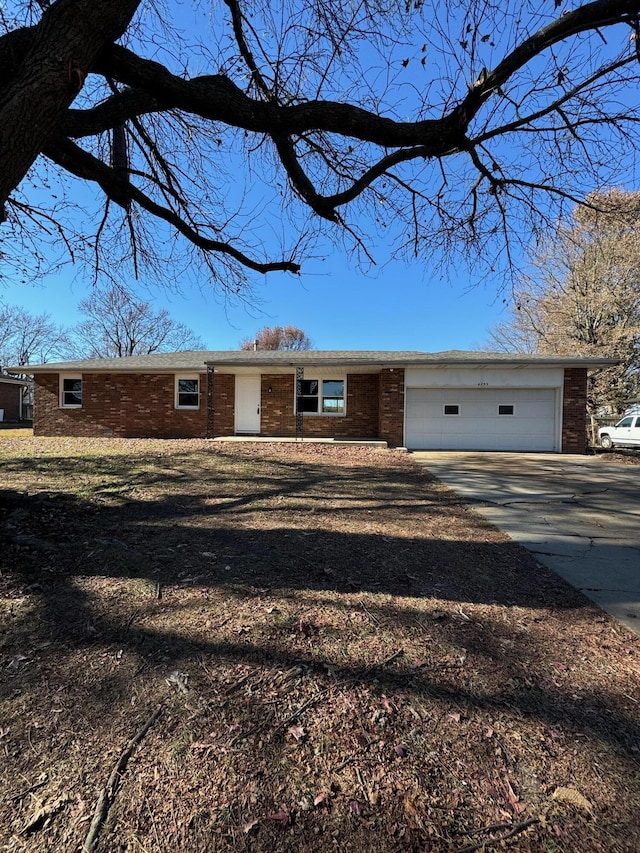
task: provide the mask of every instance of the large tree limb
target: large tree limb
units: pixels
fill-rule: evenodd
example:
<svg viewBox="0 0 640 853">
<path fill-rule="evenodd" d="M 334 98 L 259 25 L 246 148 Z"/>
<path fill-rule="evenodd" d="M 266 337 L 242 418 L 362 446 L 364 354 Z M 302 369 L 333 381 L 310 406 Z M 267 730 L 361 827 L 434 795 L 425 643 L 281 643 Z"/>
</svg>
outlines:
<svg viewBox="0 0 640 853">
<path fill-rule="evenodd" d="M 108 166 L 69 140 L 65 139 L 52 140 L 45 150 L 45 155 L 71 173 L 83 179 L 97 183 L 109 198 L 127 210 L 129 202 L 135 202 L 148 212 L 171 225 L 194 245 L 206 252 L 215 252 L 226 254 L 246 267 L 258 272 L 282 271 L 298 273 L 300 269 L 299 265 L 291 261 L 259 262 L 252 259 L 232 245 L 224 241 L 209 239 L 202 235 L 182 219 L 179 214 L 156 203 L 134 185 L 124 179 L 118 171 Z"/>
<path fill-rule="evenodd" d="M 64 134 L 76 137 L 98 133 L 134 116 L 163 109 L 175 108 L 195 113 L 206 119 L 222 122 L 254 132 L 283 136 L 299 135 L 311 131 L 330 132 L 386 147 L 426 146 L 434 157 L 458 150 L 460 135 L 488 99 L 535 56 L 573 35 L 627 21 L 630 25 L 640 14 L 640 0 L 595 0 L 571 12 L 566 13 L 527 39 L 471 87 L 467 95 L 449 114 L 442 117 L 411 122 L 402 122 L 378 115 L 352 104 L 320 100 L 284 105 L 252 99 L 224 75 L 211 75 L 185 80 L 172 74 L 159 63 L 141 58 L 125 48 L 115 45 L 107 47 L 92 70 L 118 80 L 130 88 L 91 110 L 70 112 L 61 130 Z"/>
<path fill-rule="evenodd" d="M 245 92 L 225 73 L 184 79 L 159 63 L 139 56 L 114 42 L 125 32 L 141 0 L 42 0 L 43 15 L 39 24 L 9 33 L 0 39 L 0 208 L 39 154 L 44 152 L 65 169 L 100 185 L 109 198 L 126 208 L 131 201 L 173 226 L 202 251 L 222 251 L 252 269 L 298 269 L 293 263 L 259 264 L 225 243 L 203 237 L 188 211 L 188 199 L 167 194 L 153 163 L 167 163 L 140 129 L 137 139 L 160 193 L 151 198 L 68 139 L 93 136 L 137 121 L 145 114 L 179 111 L 187 122 L 190 116 L 270 138 L 294 190 L 315 213 L 332 222 L 340 221 L 336 209 L 352 201 L 398 164 L 423 159 L 443 160 L 453 153 L 468 152 L 477 167 L 480 162 L 472 150 L 478 143 L 529 127 L 527 123 L 554 111 L 578 142 L 578 133 L 563 105 L 567 100 L 631 60 L 629 55 L 607 68 L 585 66 L 570 92 L 553 100 L 554 82 L 535 84 L 521 99 L 509 99 L 540 55 L 576 36 L 624 22 L 638 31 L 640 0 L 595 0 L 563 14 L 515 46 L 492 70 L 484 71 L 456 103 L 452 90 L 446 109 L 430 107 L 415 121 L 398 119 L 361 106 L 362 101 L 305 100 L 297 90 L 304 78 L 288 77 L 276 57 L 271 64 L 239 0 L 226 0 L 236 43 L 253 82 Z M 126 87 L 89 109 L 70 109 L 87 73 L 100 75 L 113 87 Z M 280 99 L 276 81 L 294 80 L 295 99 Z M 323 141 L 328 155 L 319 168 L 317 159 L 307 156 Z M 483 166 L 481 173 L 494 189 L 499 188 L 502 178 Z M 466 132 L 475 118 L 477 138 L 469 140 Z M 581 122 L 597 121 L 597 104 Z M 549 105 L 540 107 L 540 98 L 549 91 Z M 496 192 L 491 206 L 502 213 Z M 602 117 L 617 129 L 616 116 Z M 496 110 L 482 109 L 493 97 Z M 504 114 L 511 104 L 517 118 Z M 585 145 L 582 153 L 587 162 L 590 154 Z M 529 117 L 522 114 L 532 102 Z M 415 201 L 417 189 L 408 187 Z"/>
<path fill-rule="evenodd" d="M 100 51 L 123 34 L 141 0 L 58 0 L 43 13 L 40 23 L 33 31 L 32 43 L 12 80 L 0 88 L 0 210 L 48 142 L 57 132 L 62 117 L 82 87 L 87 73 Z"/>
<path fill-rule="evenodd" d="M 461 121 L 467 125 L 485 102 L 517 72 L 535 57 L 556 44 L 580 33 L 601 29 L 624 22 L 631 24 L 635 21 L 640 13 L 640 0 L 595 0 L 570 12 L 563 13 L 559 18 L 539 30 L 508 54 L 493 70 L 484 75 L 482 80 L 473 85 L 458 109 Z"/>
<path fill-rule="evenodd" d="M 424 144 L 430 146 L 436 156 L 453 150 L 460 139 L 460 131 L 448 117 L 410 122 L 395 121 L 352 104 L 333 101 L 308 101 L 284 106 L 251 98 L 225 75 L 207 75 L 186 80 L 173 74 L 159 63 L 141 58 L 125 48 L 114 44 L 92 69 L 130 87 L 90 110 L 70 110 L 58 129 L 65 135 L 76 137 L 94 135 L 141 114 L 176 109 L 195 114 L 205 119 L 250 131 L 275 136 L 299 135 L 311 131 L 325 131 L 386 147 Z"/>
</svg>

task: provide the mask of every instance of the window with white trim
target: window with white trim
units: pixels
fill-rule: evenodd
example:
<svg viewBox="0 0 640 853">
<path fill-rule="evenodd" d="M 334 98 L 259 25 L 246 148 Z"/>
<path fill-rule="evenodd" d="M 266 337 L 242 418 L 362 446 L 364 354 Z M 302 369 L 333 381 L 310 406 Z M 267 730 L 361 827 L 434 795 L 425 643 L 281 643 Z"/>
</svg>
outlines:
<svg viewBox="0 0 640 853">
<path fill-rule="evenodd" d="M 196 375 L 191 376 L 176 376 L 175 395 L 175 407 L 178 409 L 198 409 L 200 405 L 200 377 Z"/>
<path fill-rule="evenodd" d="M 459 404 L 444 404 L 443 409 L 443 415 L 460 415 L 460 408 Z"/>
<path fill-rule="evenodd" d="M 60 391 L 60 406 L 64 408 L 82 408 L 82 375 L 69 376 L 71 375 L 61 376 Z"/>
<path fill-rule="evenodd" d="M 345 415 L 345 392 L 346 380 L 342 378 L 320 378 L 318 379 L 303 379 L 301 385 L 301 395 L 298 400 L 298 411 L 302 411 L 306 415 Z"/>
</svg>

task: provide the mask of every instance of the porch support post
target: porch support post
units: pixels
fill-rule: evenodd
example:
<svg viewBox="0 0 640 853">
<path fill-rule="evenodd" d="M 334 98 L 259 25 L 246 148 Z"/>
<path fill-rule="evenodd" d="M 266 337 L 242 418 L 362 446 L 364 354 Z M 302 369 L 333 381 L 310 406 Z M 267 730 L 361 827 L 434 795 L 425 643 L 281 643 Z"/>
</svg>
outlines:
<svg viewBox="0 0 640 853">
<path fill-rule="evenodd" d="M 300 366 L 296 368 L 296 439 L 303 440 L 304 427 L 303 406 L 303 389 L 302 385 L 304 378 L 304 367 Z"/>
<path fill-rule="evenodd" d="M 206 438 L 214 438 L 214 366 L 207 363 L 207 419 Z"/>
</svg>

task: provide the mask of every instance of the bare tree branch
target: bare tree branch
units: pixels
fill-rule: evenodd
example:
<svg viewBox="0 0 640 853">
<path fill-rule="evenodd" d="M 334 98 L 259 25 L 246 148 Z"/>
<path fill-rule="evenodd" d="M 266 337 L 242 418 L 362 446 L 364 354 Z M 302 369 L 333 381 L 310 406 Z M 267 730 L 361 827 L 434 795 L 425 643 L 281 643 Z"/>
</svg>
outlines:
<svg viewBox="0 0 640 853">
<path fill-rule="evenodd" d="M 126 209 L 132 200 L 154 216 L 171 224 L 192 243 L 204 251 L 228 254 L 244 266 L 261 273 L 278 270 L 299 273 L 299 265 L 290 261 L 260 263 L 251 259 L 235 247 L 225 242 L 204 237 L 180 218 L 175 212 L 154 202 L 138 189 L 127 181 L 115 170 L 107 166 L 69 140 L 62 139 L 52 142 L 43 152 L 55 162 L 79 177 L 96 182 L 110 199 Z"/>
<path fill-rule="evenodd" d="M 370 227 L 389 227 L 397 244 L 428 255 L 459 245 L 462 253 L 487 255 L 489 248 L 510 257 L 510 241 L 552 223 L 561 205 L 614 178 L 624 155 L 635 156 L 638 109 L 617 91 L 637 81 L 640 0 L 598 0 L 561 12 L 471 0 L 451 6 L 438 0 L 399 7 L 372 0 L 346 5 L 338 0 L 281 0 L 262 9 L 241 0 L 226 0 L 221 9 L 227 19 L 210 47 L 202 40 L 195 60 L 178 34 L 174 45 L 160 48 L 148 20 L 133 21 L 140 0 L 41 0 L 0 23 L 0 208 L 15 228 L 21 207 L 1 207 L 26 188 L 22 178 L 43 153 L 62 171 L 96 184 L 124 213 L 107 204 L 97 236 L 113 235 L 126 261 L 161 264 L 162 250 L 149 247 L 153 229 L 145 224 L 158 220 L 201 252 L 202 263 L 220 281 L 213 259 L 218 255 L 227 269 L 299 271 L 298 260 L 283 250 L 264 263 L 253 258 L 256 195 L 237 193 L 233 175 L 221 186 L 225 162 L 232 173 L 241 155 L 249 188 L 256 176 L 271 197 L 263 226 L 287 215 L 292 232 L 317 218 L 322 235 L 347 235 L 355 247 L 365 248 Z M 229 228 L 235 211 L 243 210 L 242 230 Z M 154 60 L 144 56 L 145 45 L 152 45 Z M 296 233 L 289 242 L 302 245 Z"/>
</svg>

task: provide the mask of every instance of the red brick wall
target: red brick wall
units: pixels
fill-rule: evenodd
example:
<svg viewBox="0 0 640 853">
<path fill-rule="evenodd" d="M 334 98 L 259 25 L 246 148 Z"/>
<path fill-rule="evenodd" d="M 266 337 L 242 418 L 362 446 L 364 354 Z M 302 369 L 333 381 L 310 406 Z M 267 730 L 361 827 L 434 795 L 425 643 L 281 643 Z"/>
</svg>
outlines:
<svg viewBox="0 0 640 853">
<path fill-rule="evenodd" d="M 311 437 L 360 438 L 373 439 L 378 438 L 378 401 L 379 391 L 377 374 L 347 374 L 347 389 L 346 412 L 345 416 L 305 415 L 304 420 L 304 436 Z M 261 435 L 291 437 L 296 435 L 295 400 L 295 375 L 263 374 L 261 378 Z"/>
<path fill-rule="evenodd" d="M 215 373 L 213 378 L 214 396 L 213 437 L 218 436 L 233 435 L 235 428 L 235 376 L 231 374 L 221 374 Z M 205 386 L 203 386 L 203 403 L 206 408 L 206 395 Z"/>
<path fill-rule="evenodd" d="M 261 379 L 261 435 L 270 436 L 295 436 L 294 395 L 295 375 L 262 374 Z"/>
<path fill-rule="evenodd" d="M 380 378 L 379 411 L 379 437 L 387 442 L 392 447 L 402 446 L 404 442 L 404 368 L 399 368 L 381 370 Z"/>
<path fill-rule="evenodd" d="M 4 421 L 18 421 L 20 417 L 20 398 L 22 390 L 22 386 L 8 383 L 0 382 L 0 409 L 4 409 Z"/>
<path fill-rule="evenodd" d="M 587 448 L 586 427 L 587 401 L 586 397 L 587 387 L 587 368 L 569 368 L 564 370 L 563 408 L 562 439 L 562 453 L 584 454 Z"/>
<path fill-rule="evenodd" d="M 174 374 L 83 374 L 83 403 L 81 409 L 59 407 L 59 375 L 46 373 L 35 375 L 34 435 L 47 435 L 145 437 L 205 437 L 207 433 L 207 374 L 200 374 L 201 403 L 199 410 L 175 410 L 174 405 Z M 347 379 L 347 412 L 345 416 L 304 416 L 304 435 L 310 437 L 361 438 L 375 439 L 380 437 L 378 408 L 380 397 L 379 378 L 377 374 L 348 374 Z M 264 374 L 261 383 L 261 436 L 296 436 L 296 421 L 294 411 L 295 375 Z M 235 378 L 232 374 L 216 374 L 213 378 L 215 403 L 213 425 L 213 436 L 234 434 Z M 402 430 L 402 412 L 398 420 Z"/>
<path fill-rule="evenodd" d="M 201 402 L 198 410 L 178 410 L 174 408 L 175 379 L 173 374 L 83 374 L 82 409 L 59 408 L 59 375 L 46 373 L 35 375 L 34 435 L 106 436 L 129 437 L 204 437 L 206 433 L 206 374 L 200 374 Z"/>
</svg>

